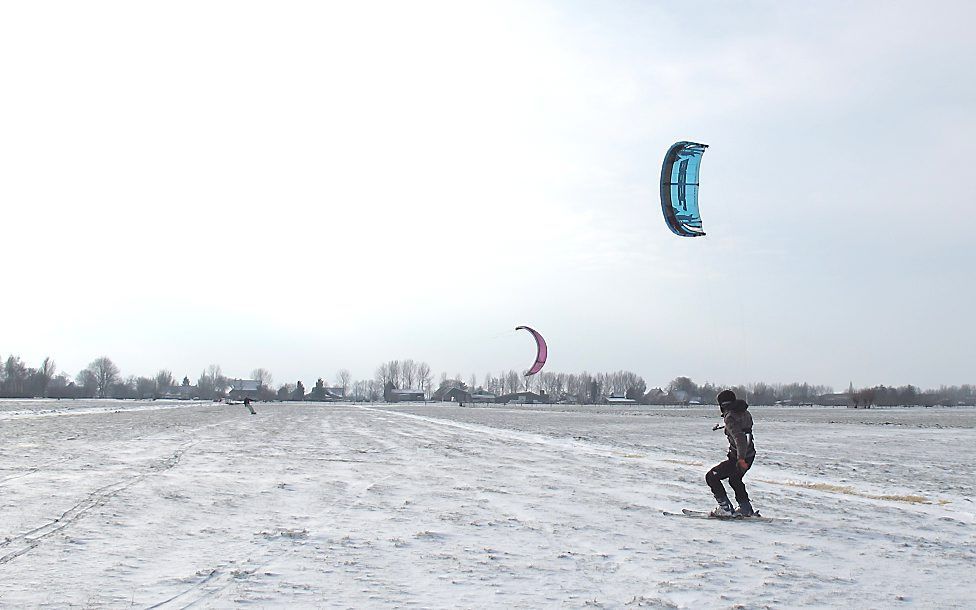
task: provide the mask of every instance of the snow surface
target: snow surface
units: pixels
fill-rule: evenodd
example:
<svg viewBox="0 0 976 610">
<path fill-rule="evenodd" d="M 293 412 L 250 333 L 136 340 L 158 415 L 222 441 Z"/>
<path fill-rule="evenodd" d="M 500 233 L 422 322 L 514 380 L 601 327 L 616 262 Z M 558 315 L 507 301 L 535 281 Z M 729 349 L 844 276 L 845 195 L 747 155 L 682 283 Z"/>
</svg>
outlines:
<svg viewBox="0 0 976 610">
<path fill-rule="evenodd" d="M 161 608 L 249 606 L 374 607 L 640 607 L 663 608 L 897 607 L 970 608 L 976 605 L 976 505 L 972 502 L 976 459 L 976 409 L 880 410 L 753 408 L 759 457 L 747 479 L 755 504 L 767 516 L 790 518 L 792 522 L 713 521 L 664 516 L 661 512 L 713 506 L 703 479 L 706 468 L 724 457 L 725 436 L 710 430 L 718 411 L 710 408 L 516 406 L 255 404 L 259 414 L 251 417 L 243 407 L 211 403 L 82 401 L 1 401 L 0 406 L 0 605 L 7 607 L 124 607 Z"/>
</svg>

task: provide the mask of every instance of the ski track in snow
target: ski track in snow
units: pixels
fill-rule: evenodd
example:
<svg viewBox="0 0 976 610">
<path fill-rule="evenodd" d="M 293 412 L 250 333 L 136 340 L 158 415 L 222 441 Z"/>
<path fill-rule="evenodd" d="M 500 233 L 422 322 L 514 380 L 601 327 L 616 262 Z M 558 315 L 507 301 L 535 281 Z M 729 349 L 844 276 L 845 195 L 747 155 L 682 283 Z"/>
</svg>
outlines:
<svg viewBox="0 0 976 610">
<path fill-rule="evenodd" d="M 570 408 L 463 408 L 441 405 L 374 406 L 259 403 L 254 417 L 240 406 L 96 402 L 72 409 L 53 401 L 19 402 L 0 411 L 0 607 L 97 607 L 196 608 L 244 605 L 334 607 L 571 607 L 732 608 L 827 607 L 888 608 L 899 605 L 964 609 L 976 603 L 970 581 L 976 567 L 976 515 L 971 478 L 976 449 L 976 410 L 858 413 L 841 410 L 754 410 L 759 459 L 747 478 L 755 504 L 766 516 L 791 518 L 792 522 L 728 522 L 669 518 L 661 512 L 712 507 L 703 472 L 724 457 L 724 434 L 710 432 L 714 410 Z M 880 498 L 886 496 L 922 496 L 929 504 Z"/>
</svg>

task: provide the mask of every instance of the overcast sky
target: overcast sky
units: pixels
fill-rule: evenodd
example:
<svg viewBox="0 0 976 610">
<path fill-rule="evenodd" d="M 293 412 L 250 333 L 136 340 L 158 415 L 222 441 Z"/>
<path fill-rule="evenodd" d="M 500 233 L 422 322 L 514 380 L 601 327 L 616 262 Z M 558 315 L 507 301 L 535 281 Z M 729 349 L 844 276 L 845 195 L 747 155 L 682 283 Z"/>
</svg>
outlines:
<svg viewBox="0 0 976 610">
<path fill-rule="evenodd" d="M 383 360 L 413 358 L 454 375 L 528 368 L 534 355 L 531 339 L 513 328 L 527 323 L 547 336 L 553 372 L 633 370 L 655 387 L 683 374 L 700 382 L 805 381 L 835 386 L 976 384 L 976 199 L 973 179 L 976 145 L 976 3 L 968 2 L 449 2 L 25 2 L 0 4 L 0 202 L 4 255 L 0 355 L 18 354 L 35 366 L 48 354 L 72 376 L 98 355 L 109 355 L 126 374 L 151 374 L 161 367 L 194 379 L 211 362 L 236 378 L 264 366 L 281 382 L 332 380 L 340 367 L 367 378 Z M 663 154 L 678 139 L 710 144 L 702 162 L 700 202 L 706 238 L 681 239 L 668 231 L 661 216 L 658 185 Z"/>
</svg>

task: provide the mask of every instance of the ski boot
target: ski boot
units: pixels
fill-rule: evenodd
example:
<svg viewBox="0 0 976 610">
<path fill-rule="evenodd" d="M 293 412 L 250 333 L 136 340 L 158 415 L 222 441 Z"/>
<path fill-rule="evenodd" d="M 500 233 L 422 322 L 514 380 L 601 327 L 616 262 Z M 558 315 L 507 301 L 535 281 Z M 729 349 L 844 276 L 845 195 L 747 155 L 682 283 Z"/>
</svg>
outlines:
<svg viewBox="0 0 976 610">
<path fill-rule="evenodd" d="M 739 508 L 735 512 L 735 517 L 751 517 L 757 514 L 753 508 L 749 500 L 739 502 Z"/>
<path fill-rule="evenodd" d="M 724 518 L 734 517 L 735 513 L 733 506 L 727 497 L 715 497 L 719 505 L 708 514 L 713 517 L 726 517 Z"/>
</svg>

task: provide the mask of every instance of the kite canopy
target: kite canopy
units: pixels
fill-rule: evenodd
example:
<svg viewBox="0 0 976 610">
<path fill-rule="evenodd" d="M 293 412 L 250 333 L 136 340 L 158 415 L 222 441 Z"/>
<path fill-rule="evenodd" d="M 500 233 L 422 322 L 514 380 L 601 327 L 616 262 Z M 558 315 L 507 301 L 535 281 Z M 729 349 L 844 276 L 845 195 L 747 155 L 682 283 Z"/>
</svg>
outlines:
<svg viewBox="0 0 976 610">
<path fill-rule="evenodd" d="M 539 372 L 545 363 L 547 358 L 547 345 L 544 339 L 538 332 L 531 328 L 526 326 L 517 326 L 515 330 L 523 329 L 529 331 L 535 339 L 537 346 L 537 355 L 535 361 L 528 371 L 523 375 L 530 376 Z"/>
<path fill-rule="evenodd" d="M 665 221 L 672 232 L 679 236 L 686 237 L 704 236 L 698 204 L 699 174 L 701 159 L 707 145 L 692 142 L 682 141 L 672 145 L 665 156 L 661 176 L 661 203 Z"/>
</svg>

